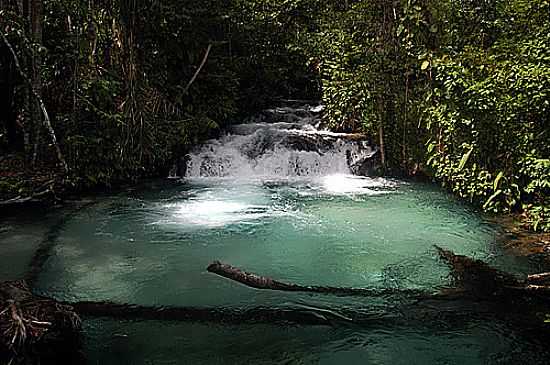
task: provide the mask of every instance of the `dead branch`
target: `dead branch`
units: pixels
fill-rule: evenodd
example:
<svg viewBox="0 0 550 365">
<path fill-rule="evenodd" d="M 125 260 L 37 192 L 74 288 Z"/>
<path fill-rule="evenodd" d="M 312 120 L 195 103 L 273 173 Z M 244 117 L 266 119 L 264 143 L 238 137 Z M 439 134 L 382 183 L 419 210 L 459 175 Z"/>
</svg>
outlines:
<svg viewBox="0 0 550 365">
<path fill-rule="evenodd" d="M 198 76 L 204 66 L 205 65 L 212 47 L 212 44 L 209 44 L 206 51 L 204 56 L 200 65 L 187 85 L 183 91 L 185 95 L 186 94 L 191 86 L 194 82 Z"/>
<path fill-rule="evenodd" d="M 67 336 L 76 336 L 80 329 L 80 318 L 71 306 L 61 304 L 51 299 L 45 298 L 32 294 L 26 282 L 22 281 L 0 282 L 0 354 L 8 352 L 15 354 L 25 353 L 36 345 L 53 338 L 61 339 Z"/>
<path fill-rule="evenodd" d="M 427 293 L 415 290 L 383 289 L 341 287 L 319 286 L 305 286 L 277 281 L 271 278 L 258 275 L 244 271 L 236 267 L 216 261 L 215 261 L 207 267 L 207 271 L 211 272 L 253 288 L 265 290 L 273 290 L 293 292 L 302 292 L 330 294 L 349 296 L 380 296 L 396 294 L 400 294 L 412 296 L 417 295 L 424 295 Z"/>
<path fill-rule="evenodd" d="M 59 200 L 55 195 L 53 187 L 55 180 L 51 180 L 41 185 L 37 190 L 39 190 L 27 196 L 18 195 L 20 196 L 5 200 L 0 201 L 0 206 L 5 206 L 16 205 L 35 202 L 41 202 L 45 196 L 50 195 L 53 197 L 53 200 Z"/>
</svg>

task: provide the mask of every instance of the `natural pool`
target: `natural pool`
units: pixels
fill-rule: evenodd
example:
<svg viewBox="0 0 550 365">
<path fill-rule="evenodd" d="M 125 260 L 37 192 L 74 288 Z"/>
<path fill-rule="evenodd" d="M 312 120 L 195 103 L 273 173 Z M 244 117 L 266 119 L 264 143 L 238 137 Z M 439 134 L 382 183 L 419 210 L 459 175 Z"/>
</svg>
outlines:
<svg viewBox="0 0 550 365">
<path fill-rule="evenodd" d="M 543 346 L 507 321 L 471 304 L 455 303 L 418 309 L 412 300 L 398 296 L 350 297 L 255 290 L 206 272 L 206 265 L 218 259 L 257 273 L 297 284 L 377 288 L 420 289 L 430 293 L 449 284 L 449 268 L 439 260 L 433 244 L 485 261 L 514 273 L 536 272 L 533 264 L 506 254 L 498 244 L 499 228 L 437 188 L 427 184 L 339 175 L 329 175 L 315 179 L 247 180 L 211 178 L 151 182 L 133 190 L 95 198 L 80 208 L 22 212 L 2 219 L 0 233 L 0 280 L 22 278 L 37 247 L 49 248 L 49 256 L 37 277 L 36 291 L 61 300 L 89 300 L 148 305 L 205 307 L 244 310 L 257 307 L 306 310 L 316 315 L 360 313 L 374 320 L 360 323 L 335 320 L 329 325 L 304 325 L 273 323 L 210 323 L 122 320 L 104 318 L 84 320 L 84 351 L 91 364 L 469 364 L 547 363 L 548 354 Z"/>
</svg>

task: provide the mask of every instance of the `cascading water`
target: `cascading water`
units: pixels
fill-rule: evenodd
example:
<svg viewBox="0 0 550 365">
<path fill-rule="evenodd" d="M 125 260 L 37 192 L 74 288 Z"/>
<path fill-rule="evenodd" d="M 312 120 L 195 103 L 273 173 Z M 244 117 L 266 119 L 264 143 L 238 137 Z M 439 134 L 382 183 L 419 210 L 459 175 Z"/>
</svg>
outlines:
<svg viewBox="0 0 550 365">
<path fill-rule="evenodd" d="M 364 136 L 356 134 L 333 133 L 319 128 L 321 107 L 311 107 L 306 105 L 298 108 L 284 107 L 268 110 L 246 124 L 235 125 L 228 130 L 227 134 L 219 139 L 210 141 L 194 151 L 187 158 L 186 177 L 192 178 L 205 177 L 227 177 L 241 179 L 259 178 L 266 179 L 303 178 L 313 178 L 333 174 L 364 173 L 372 163 L 371 159 L 375 156 L 377 149 L 370 145 Z"/>
<path fill-rule="evenodd" d="M 31 261 L 35 244 L 50 254 L 38 276 L 35 291 L 65 301 L 91 300 L 143 305 L 205 308 L 226 313 L 250 313 L 263 308 L 330 319 L 330 326 L 288 326 L 283 323 L 228 323 L 128 321 L 106 318 L 84 319 L 84 351 L 93 364 L 292 364 L 464 364 L 513 363 L 548 364 L 547 343 L 535 344 L 504 317 L 493 316 L 489 306 L 451 301 L 446 304 L 437 300 L 420 305 L 415 298 L 398 294 L 411 289 L 432 293 L 451 284 L 448 267 L 437 259 L 434 244 L 483 260 L 511 272 L 534 272 L 524 263 L 500 252 L 494 244 L 498 229 L 433 185 L 359 176 L 371 167 L 376 150 L 362 136 L 324 132 L 320 127 L 319 108 L 304 107 L 271 109 L 248 123 L 234 126 L 218 140 L 209 141 L 189 154 L 185 178 L 151 182 L 127 192 L 94 198 L 95 204 L 58 218 L 59 210 L 48 210 L 54 225 L 39 211 L 36 220 L 44 221 L 44 239 L 21 220 L 0 231 L 0 277 Z M 210 275 L 204 268 L 217 259 L 278 280 L 305 285 L 353 287 L 397 290 L 395 295 L 356 297 L 256 290 Z M 341 318 L 365 318 L 367 322 L 353 323 Z"/>
</svg>

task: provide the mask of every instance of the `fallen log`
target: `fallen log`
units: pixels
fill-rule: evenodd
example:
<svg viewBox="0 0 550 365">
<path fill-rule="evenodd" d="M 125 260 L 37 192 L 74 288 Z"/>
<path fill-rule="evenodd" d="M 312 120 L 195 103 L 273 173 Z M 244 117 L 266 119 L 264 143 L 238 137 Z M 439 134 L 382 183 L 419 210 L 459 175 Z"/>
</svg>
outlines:
<svg viewBox="0 0 550 365">
<path fill-rule="evenodd" d="M 426 296 L 426 292 L 412 289 L 403 289 L 383 288 L 379 289 L 369 288 L 338 287 L 324 286 L 307 286 L 290 283 L 285 283 L 266 277 L 244 271 L 231 265 L 222 263 L 219 261 L 215 261 L 207 267 L 207 271 L 221 276 L 253 288 L 265 290 L 272 290 L 292 292 L 304 292 L 311 293 L 332 294 L 346 296 L 382 296 L 400 294 L 411 296 L 419 295 L 420 296 Z"/>
<path fill-rule="evenodd" d="M 293 283 L 286 283 L 245 271 L 231 265 L 215 261 L 207 267 L 207 271 L 256 289 L 341 295 L 346 296 L 366 296 L 381 297 L 391 295 L 403 295 L 408 298 L 421 300 L 426 299 L 444 299 L 452 297 L 456 298 L 468 296 L 483 298 L 499 296 L 512 300 L 518 299 L 515 295 L 535 296 L 550 301 L 550 286 L 540 285 L 550 279 L 550 273 L 546 273 L 531 275 L 525 278 L 518 278 L 512 274 L 501 271 L 480 260 L 475 259 L 435 246 L 441 259 L 449 265 L 453 282 L 453 288 L 443 288 L 437 293 L 429 293 L 422 290 L 382 288 L 384 289 L 297 285 Z"/>
<path fill-rule="evenodd" d="M 499 270 L 482 261 L 465 256 L 456 254 L 449 250 L 446 250 L 438 246 L 435 246 L 441 259 L 448 264 L 451 269 L 451 275 L 455 286 L 462 289 L 481 296 L 494 295 L 499 294 L 504 289 L 508 287 L 523 287 L 524 283 L 513 275 Z"/>
<path fill-rule="evenodd" d="M 323 326 L 350 325 L 373 328 L 386 328 L 390 326 L 414 325 L 437 326 L 442 321 L 465 323 L 470 319 L 482 319 L 494 314 L 493 308 L 490 302 L 471 301 L 458 296 L 434 297 L 428 295 L 422 300 L 412 299 L 405 302 L 389 300 L 388 306 L 383 309 L 366 307 L 352 308 L 347 307 L 325 308 L 297 303 L 290 306 L 265 307 L 265 306 L 241 308 L 235 307 L 160 307 L 143 305 L 121 304 L 108 302 L 83 301 L 74 303 L 60 302 L 46 298 L 32 296 L 41 300 L 36 305 L 53 302 L 59 308 L 69 308 L 72 313 L 78 313 L 78 318 L 112 318 L 126 320 L 152 320 L 200 323 L 215 323 L 229 325 L 254 324 L 295 325 L 319 325 Z M 1 293 L 21 300 L 21 290 L 12 291 L 6 290 Z M 28 298 L 26 289 L 23 293 L 24 298 Z M 6 287 L 9 283 L 1 283 L 1 287 Z M 71 327 L 71 337 L 76 335 L 72 332 L 75 328 Z M 0 317 L 3 324 L 6 318 Z"/>
<path fill-rule="evenodd" d="M 483 261 L 456 254 L 451 251 L 435 246 L 439 254 L 440 258 L 450 266 L 453 279 L 454 290 L 462 290 L 465 295 L 475 296 L 479 298 L 494 296 L 492 297 L 498 297 L 501 302 L 513 302 L 536 299 L 540 302 L 546 305 L 550 302 L 550 285 L 541 285 L 548 284 L 550 280 L 550 273 L 533 274 L 520 278 L 492 267 Z"/>
<path fill-rule="evenodd" d="M 271 307 L 263 306 L 247 308 L 229 307 L 159 307 L 138 305 L 120 304 L 108 302 L 77 302 L 71 304 L 82 318 L 113 318 L 119 320 L 138 321 L 143 320 L 180 322 L 189 323 L 211 323 L 223 325 L 243 325 L 264 324 L 280 326 L 296 325 L 301 326 L 355 326 L 372 329 L 407 326 L 441 327 L 441 323 L 450 322 L 459 324 L 465 324 L 473 320 L 485 320 L 494 314 L 492 307 L 489 302 L 472 301 L 454 297 L 450 300 L 443 302 L 440 298 L 434 301 L 427 299 L 423 301 L 412 300 L 406 303 L 394 303 L 383 309 L 363 307 L 355 308 L 344 307 L 322 308 L 311 305 L 296 304 L 289 306 L 277 306 Z"/>
<path fill-rule="evenodd" d="M 24 277 L 24 279 L 28 286 L 32 288 L 42 270 L 44 265 L 49 258 L 53 249 L 57 244 L 59 235 L 63 230 L 67 222 L 83 209 L 95 203 L 92 199 L 87 201 L 80 201 L 72 202 L 72 206 L 70 209 L 66 208 L 64 213 L 59 218 L 48 230 L 33 255 L 29 264 L 28 269 Z"/>
<path fill-rule="evenodd" d="M 550 280 L 550 273 L 546 272 L 546 273 L 535 274 L 529 275 L 527 277 L 527 281 L 531 283 L 549 282 Z"/>
<path fill-rule="evenodd" d="M 276 308 L 268 307 L 258 307 L 245 309 L 221 307 L 212 308 L 206 307 L 161 307 L 121 304 L 106 302 L 77 302 L 71 304 L 82 317 L 106 317 L 130 320 L 153 320 L 214 323 L 227 324 L 247 324 L 260 323 L 283 324 L 316 325 L 330 325 L 335 321 L 353 321 L 351 319 L 332 311 L 314 308 L 280 307 Z"/>
</svg>

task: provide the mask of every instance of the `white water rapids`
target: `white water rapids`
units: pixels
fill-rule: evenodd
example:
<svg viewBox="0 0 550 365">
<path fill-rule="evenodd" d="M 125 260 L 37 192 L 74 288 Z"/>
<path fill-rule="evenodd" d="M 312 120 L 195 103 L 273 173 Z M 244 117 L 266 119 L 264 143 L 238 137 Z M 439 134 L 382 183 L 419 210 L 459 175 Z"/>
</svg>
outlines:
<svg viewBox="0 0 550 365">
<path fill-rule="evenodd" d="M 303 218 L 298 212 L 297 208 L 281 202 L 280 191 L 286 191 L 304 199 L 311 198 L 341 196 L 359 197 L 385 194 L 395 192 L 397 183 L 391 180 L 358 175 L 373 168 L 377 149 L 370 145 L 366 136 L 359 134 L 334 133 L 320 128 L 322 107 L 306 105 L 292 108 L 283 107 L 267 110 L 246 123 L 234 125 L 219 138 L 207 141 L 186 156 L 185 181 L 193 185 L 204 186 L 186 200 L 166 205 L 168 212 L 163 219 L 157 222 L 161 225 L 195 227 L 222 227 L 236 223 L 250 224 L 272 217 L 292 216 L 297 220 Z"/>
<path fill-rule="evenodd" d="M 218 139 L 209 141 L 188 156 L 186 178 L 208 177 L 277 179 L 294 178 L 313 178 L 336 174 L 351 174 L 359 171 L 362 165 L 378 152 L 361 135 L 336 133 L 318 129 L 320 124 L 319 107 L 302 106 L 298 108 L 278 108 L 266 111 L 250 123 L 235 125 L 229 129 L 228 133 Z"/>
</svg>

